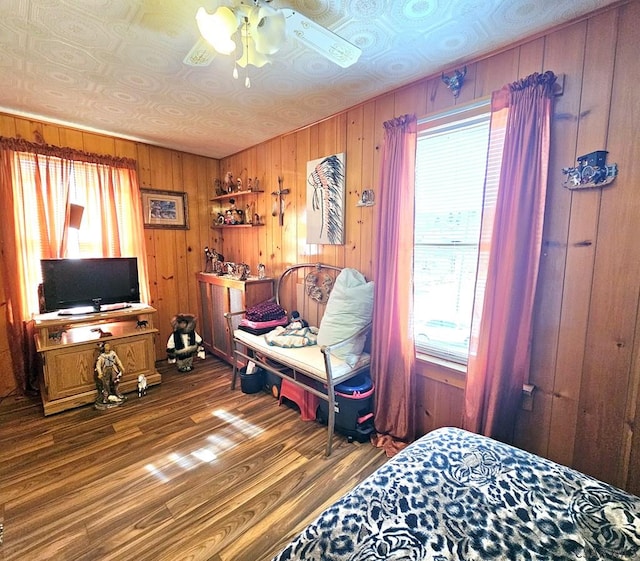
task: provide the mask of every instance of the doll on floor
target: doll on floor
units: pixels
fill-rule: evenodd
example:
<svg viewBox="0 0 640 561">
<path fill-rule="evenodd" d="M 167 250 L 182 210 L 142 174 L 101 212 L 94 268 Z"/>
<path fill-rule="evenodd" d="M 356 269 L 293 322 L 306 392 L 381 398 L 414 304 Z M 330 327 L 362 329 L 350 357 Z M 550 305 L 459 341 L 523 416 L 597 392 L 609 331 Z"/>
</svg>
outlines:
<svg viewBox="0 0 640 561">
<path fill-rule="evenodd" d="M 168 340 L 167 345 L 167 354 L 170 363 L 176 363 L 180 372 L 188 372 L 193 370 L 193 358 L 196 354 L 203 359 L 205 358 L 204 349 L 202 346 L 202 339 L 196 331 L 196 317 L 192 314 L 178 314 L 172 318 L 171 322 L 173 331 Z"/>
</svg>

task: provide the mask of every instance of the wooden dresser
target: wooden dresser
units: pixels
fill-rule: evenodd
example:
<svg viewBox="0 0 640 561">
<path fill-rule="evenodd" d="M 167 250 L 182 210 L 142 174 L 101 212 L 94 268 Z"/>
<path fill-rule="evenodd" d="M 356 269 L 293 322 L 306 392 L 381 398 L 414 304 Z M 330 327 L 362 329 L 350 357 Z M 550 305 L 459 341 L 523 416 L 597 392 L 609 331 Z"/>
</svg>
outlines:
<svg viewBox="0 0 640 561">
<path fill-rule="evenodd" d="M 273 296 L 274 288 L 274 280 L 270 278 L 261 279 L 252 277 L 244 281 L 239 280 L 227 275 L 219 276 L 211 273 L 197 273 L 197 278 L 199 285 L 201 308 L 198 326 L 205 348 L 210 352 L 232 364 L 233 355 L 230 337 L 224 313 L 242 311 Z"/>
</svg>

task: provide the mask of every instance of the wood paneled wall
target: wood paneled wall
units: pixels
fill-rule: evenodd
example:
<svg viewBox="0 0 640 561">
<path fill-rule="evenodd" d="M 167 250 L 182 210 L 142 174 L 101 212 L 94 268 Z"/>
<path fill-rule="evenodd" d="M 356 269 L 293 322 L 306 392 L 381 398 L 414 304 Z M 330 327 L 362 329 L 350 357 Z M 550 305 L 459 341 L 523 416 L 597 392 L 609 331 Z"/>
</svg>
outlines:
<svg viewBox="0 0 640 561">
<path fill-rule="evenodd" d="M 151 305 L 157 309 L 156 325 L 160 330 L 160 335 L 156 339 L 156 351 L 158 359 L 166 357 L 166 343 L 171 331 L 170 320 L 178 312 L 199 312 L 199 297 L 194 275 L 204 267 L 204 256 L 203 249 L 210 241 L 210 199 L 213 192 L 213 178 L 219 177 L 219 160 L 183 153 L 144 144 L 0 113 L 0 136 L 23 138 L 31 142 L 42 142 L 53 145 L 70 147 L 88 152 L 131 158 L 138 162 L 138 177 L 141 188 L 187 192 L 190 228 L 186 230 L 146 229 L 146 248 L 150 278 Z M 0 371 L 0 395 L 5 395 L 15 388 L 15 381 L 8 370 L 4 369 Z M 8 346 L 5 328 L 0 330 L 0 360 Z M 4 312 L 0 321 L 0 328 L 4 326 L 6 320 Z M 5 298 L 0 291 L 2 306 L 6 305 Z"/>
<path fill-rule="evenodd" d="M 138 159 L 141 186 L 188 192 L 191 229 L 187 231 L 147 230 L 148 252 L 152 281 L 152 304 L 159 309 L 158 358 L 163 358 L 170 317 L 177 311 L 198 311 L 195 273 L 203 268 L 202 248 L 207 244 L 224 253 L 227 260 L 248 262 L 253 269 L 262 261 L 273 276 L 297 261 L 318 261 L 357 268 L 370 278 L 373 270 L 375 223 L 384 218 L 384 208 L 355 206 L 363 189 L 377 189 L 384 120 L 406 113 L 428 114 L 489 95 L 495 89 L 534 72 L 549 70 L 564 75 L 564 94 L 556 99 L 543 251 L 532 348 L 531 383 L 536 385 L 533 400 L 522 410 L 517 426 L 517 445 L 640 494 L 640 431 L 634 430 L 640 411 L 637 388 L 640 384 L 640 246 L 635 238 L 640 217 L 640 179 L 639 146 L 640 102 L 635 78 L 640 74 L 636 30 L 640 23 L 640 0 L 622 2 L 582 20 L 478 60 L 462 60 L 455 67 L 468 66 L 467 78 L 457 101 L 436 75 L 366 102 L 336 116 L 218 161 L 8 116 L 0 116 L 0 134 L 36 140 L 36 130 L 49 143 Z M 306 162 L 340 151 L 346 153 L 346 242 L 341 246 L 306 244 Z M 459 425 L 463 401 L 464 374 L 444 366 L 420 363 L 416 399 L 422 433 L 443 425 Z M 264 218 L 265 227 L 238 230 L 210 228 L 214 179 L 228 171 L 243 177 L 258 177 L 266 193 L 259 196 L 258 211 Z M 575 165 L 578 155 L 601 149 L 609 150 L 608 162 L 619 164 L 619 177 L 609 187 L 582 191 L 565 190 L 561 168 Z M 283 227 L 271 213 L 279 175 L 291 193 L 286 196 Z M 0 336 L 0 355 L 7 350 L 3 332 Z M 8 386 L 0 374 L 0 387 Z"/>
</svg>

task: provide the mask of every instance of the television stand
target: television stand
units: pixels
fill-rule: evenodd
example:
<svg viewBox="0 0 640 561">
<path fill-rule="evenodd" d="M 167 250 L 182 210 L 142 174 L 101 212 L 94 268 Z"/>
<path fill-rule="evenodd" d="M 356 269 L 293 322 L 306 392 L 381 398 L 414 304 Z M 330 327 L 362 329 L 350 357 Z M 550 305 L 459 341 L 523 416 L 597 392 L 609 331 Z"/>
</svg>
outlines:
<svg viewBox="0 0 640 561">
<path fill-rule="evenodd" d="M 158 331 L 152 324 L 156 310 L 144 304 L 129 304 L 128 307 L 97 312 L 90 306 L 85 314 L 61 315 L 57 312 L 34 316 L 36 349 L 42 357 L 41 394 L 45 416 L 95 402 L 97 393 L 94 375 L 101 342 L 109 341 L 125 367 L 119 388 L 122 393 L 136 391 L 138 374 L 145 375 L 149 386 L 161 383 L 161 377 L 155 368 L 155 338 Z"/>
</svg>

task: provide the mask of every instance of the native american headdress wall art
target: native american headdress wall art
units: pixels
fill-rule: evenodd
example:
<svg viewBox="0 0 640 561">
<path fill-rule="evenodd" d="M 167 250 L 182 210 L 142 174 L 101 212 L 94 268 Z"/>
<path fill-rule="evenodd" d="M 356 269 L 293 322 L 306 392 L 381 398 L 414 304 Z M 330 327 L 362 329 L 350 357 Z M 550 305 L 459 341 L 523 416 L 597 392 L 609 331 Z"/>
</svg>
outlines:
<svg viewBox="0 0 640 561">
<path fill-rule="evenodd" d="M 333 244 L 340 245 L 344 243 L 344 210 L 345 188 L 345 172 L 344 153 L 340 153 L 307 162 L 307 244 Z"/>
</svg>

